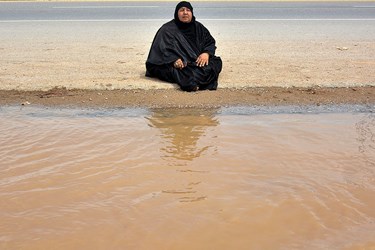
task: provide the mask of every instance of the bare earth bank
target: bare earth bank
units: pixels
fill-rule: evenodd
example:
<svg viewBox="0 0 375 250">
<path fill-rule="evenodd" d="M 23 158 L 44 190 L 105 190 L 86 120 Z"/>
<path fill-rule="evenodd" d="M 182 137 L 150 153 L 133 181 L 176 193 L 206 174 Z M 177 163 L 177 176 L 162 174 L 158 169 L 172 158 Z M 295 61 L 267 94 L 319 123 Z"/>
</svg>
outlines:
<svg viewBox="0 0 375 250">
<path fill-rule="evenodd" d="M 337 88 L 325 87 L 303 88 L 296 87 L 288 88 L 275 87 L 257 88 L 225 89 L 219 89 L 216 91 L 200 91 L 192 93 L 183 92 L 176 89 L 136 90 L 90 90 L 58 88 L 54 88 L 47 91 L 32 91 L 0 90 L 0 105 L 39 105 L 50 106 L 79 107 L 138 107 L 153 108 L 176 107 L 180 108 L 189 107 L 214 107 L 237 106 L 262 105 L 314 105 L 337 104 L 375 104 L 375 87 L 353 87 Z"/>
</svg>

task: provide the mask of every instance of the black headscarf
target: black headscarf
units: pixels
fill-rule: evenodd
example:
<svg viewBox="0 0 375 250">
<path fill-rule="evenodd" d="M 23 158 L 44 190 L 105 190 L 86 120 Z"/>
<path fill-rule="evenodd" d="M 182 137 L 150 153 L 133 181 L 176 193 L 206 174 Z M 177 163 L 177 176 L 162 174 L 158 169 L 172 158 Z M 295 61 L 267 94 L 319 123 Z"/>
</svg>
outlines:
<svg viewBox="0 0 375 250">
<path fill-rule="evenodd" d="M 182 1 L 177 4 L 177 5 L 175 9 L 174 16 L 174 20 L 176 24 L 179 29 L 193 46 L 196 46 L 196 34 L 195 21 L 195 17 L 193 13 L 193 8 L 191 4 L 186 1 Z M 185 7 L 191 10 L 192 14 L 192 18 L 191 22 L 187 23 L 181 22 L 178 17 L 178 12 L 180 8 Z"/>
<path fill-rule="evenodd" d="M 193 8 L 191 4 L 189 2 L 185 1 L 180 1 L 182 2 L 179 2 L 176 6 L 174 14 L 174 18 L 176 22 L 176 23 L 188 25 L 194 22 L 195 20 L 194 14 L 192 20 L 190 23 L 184 23 L 179 20 L 178 16 L 178 12 L 180 8 L 184 7 L 190 9 L 193 15 Z"/>
</svg>

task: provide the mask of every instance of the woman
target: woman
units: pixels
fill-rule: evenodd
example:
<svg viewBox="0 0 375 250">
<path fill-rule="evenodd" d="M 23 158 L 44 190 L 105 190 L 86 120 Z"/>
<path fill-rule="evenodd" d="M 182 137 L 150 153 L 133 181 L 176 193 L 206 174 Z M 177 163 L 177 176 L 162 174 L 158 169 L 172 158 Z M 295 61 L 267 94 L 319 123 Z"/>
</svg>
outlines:
<svg viewBox="0 0 375 250">
<path fill-rule="evenodd" d="M 151 77 L 156 77 L 161 80 L 173 83 L 177 83 L 183 91 L 212 90 L 216 90 L 218 85 L 218 77 L 222 67 L 222 62 L 220 57 L 215 56 L 216 45 L 215 40 L 211 35 L 207 28 L 194 19 L 193 8 L 189 2 L 183 1 L 175 7 L 174 19 L 163 25 L 158 31 L 153 41 L 146 63 L 146 76 Z"/>
</svg>

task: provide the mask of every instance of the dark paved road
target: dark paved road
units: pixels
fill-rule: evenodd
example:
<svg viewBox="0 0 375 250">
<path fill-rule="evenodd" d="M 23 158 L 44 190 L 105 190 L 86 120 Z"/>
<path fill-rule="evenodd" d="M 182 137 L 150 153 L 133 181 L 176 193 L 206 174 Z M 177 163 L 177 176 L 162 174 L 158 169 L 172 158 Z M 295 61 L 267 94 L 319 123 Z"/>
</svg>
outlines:
<svg viewBox="0 0 375 250">
<path fill-rule="evenodd" d="M 6 2 L 0 2 L 0 21 L 12 21 L 21 20 L 25 21 L 34 20 L 113 20 L 144 19 L 163 19 L 167 20 L 173 17 L 175 2 L 94 2 L 90 3 L 78 2 Z M 250 19 L 326 19 L 330 20 L 335 19 L 370 19 L 375 20 L 375 2 L 219 2 L 215 3 L 209 2 L 202 2 L 198 3 L 194 3 L 195 15 L 201 19 L 223 19 L 227 20 Z"/>
<path fill-rule="evenodd" d="M 211 30 L 214 35 L 220 35 L 221 39 L 228 40 L 266 39 L 271 40 L 284 38 L 291 39 L 375 39 L 375 2 L 219 2 L 215 3 L 209 2 L 194 3 L 194 15 Z M 34 29 L 43 26 L 43 30 L 52 36 L 57 32 L 61 35 L 69 31 L 77 34 L 100 35 L 87 32 L 102 31 L 106 29 L 121 32 L 125 29 L 130 33 L 135 34 L 128 39 L 150 39 L 161 25 L 172 18 L 175 6 L 175 2 L 93 2 L 89 3 L 81 2 L 0 2 L 0 30 L 4 36 L 3 39 L 8 39 L 7 32 L 13 31 L 20 35 L 29 33 Z"/>
</svg>

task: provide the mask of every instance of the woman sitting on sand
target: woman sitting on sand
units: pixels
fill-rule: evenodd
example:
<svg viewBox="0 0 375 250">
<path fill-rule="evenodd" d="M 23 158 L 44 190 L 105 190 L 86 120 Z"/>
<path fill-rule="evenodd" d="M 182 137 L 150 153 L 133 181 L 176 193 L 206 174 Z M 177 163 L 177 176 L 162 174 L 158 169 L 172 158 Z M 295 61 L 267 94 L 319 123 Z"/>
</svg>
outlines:
<svg viewBox="0 0 375 250">
<path fill-rule="evenodd" d="M 153 41 L 146 63 L 146 76 L 159 78 L 161 80 L 173 83 L 177 83 L 183 91 L 210 90 L 216 90 L 218 85 L 218 77 L 222 67 L 222 62 L 220 57 L 215 56 L 215 40 L 211 35 L 207 28 L 194 19 L 193 8 L 189 2 L 183 1 L 175 7 L 174 19 L 163 25 L 158 31 Z"/>
</svg>

